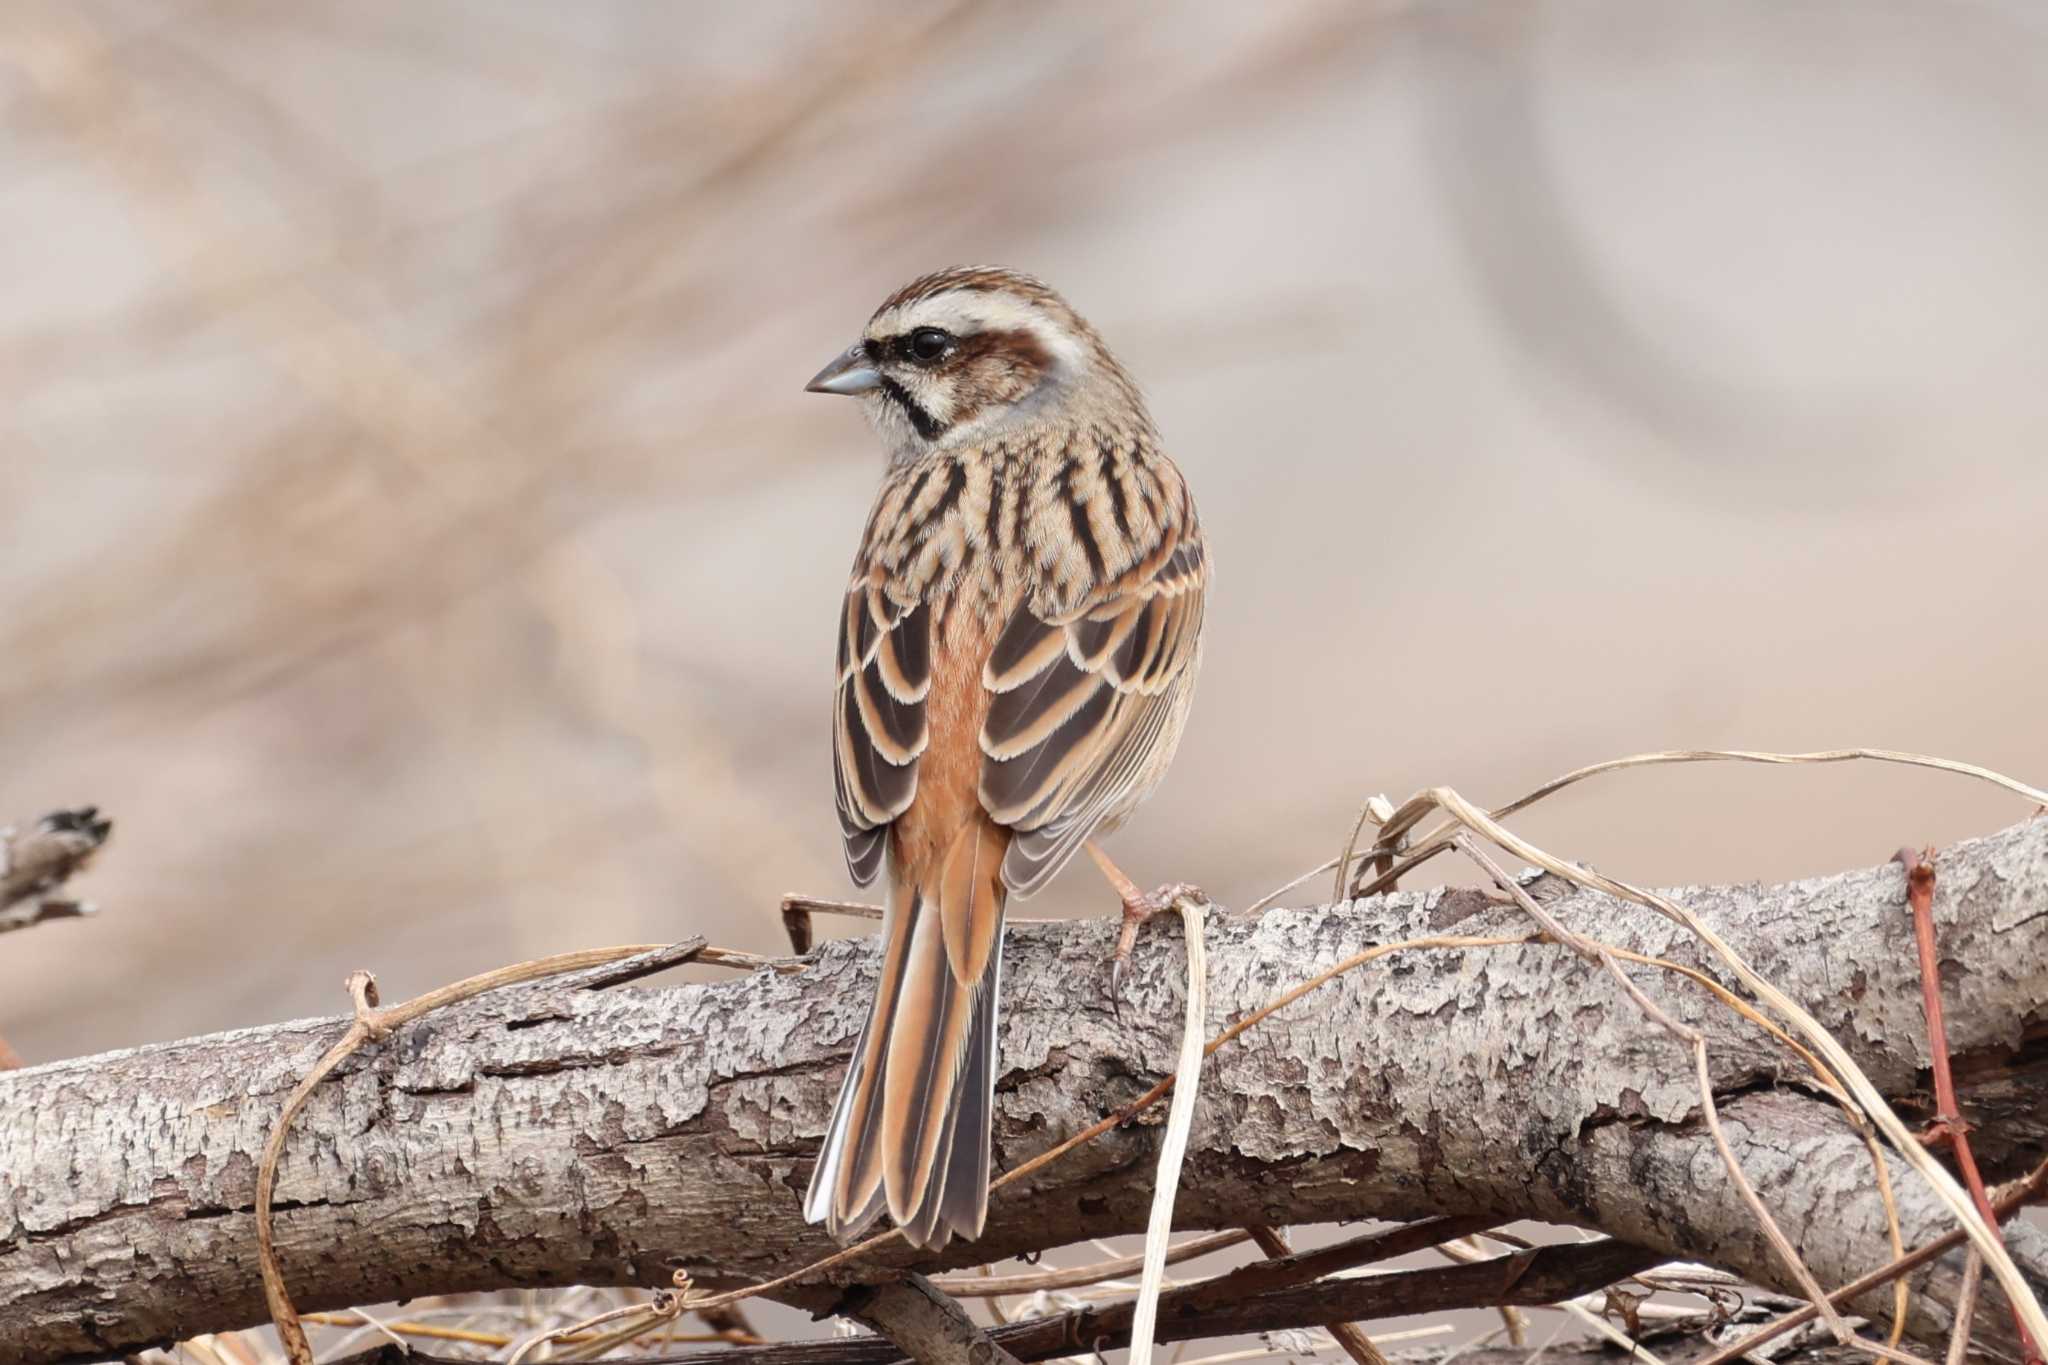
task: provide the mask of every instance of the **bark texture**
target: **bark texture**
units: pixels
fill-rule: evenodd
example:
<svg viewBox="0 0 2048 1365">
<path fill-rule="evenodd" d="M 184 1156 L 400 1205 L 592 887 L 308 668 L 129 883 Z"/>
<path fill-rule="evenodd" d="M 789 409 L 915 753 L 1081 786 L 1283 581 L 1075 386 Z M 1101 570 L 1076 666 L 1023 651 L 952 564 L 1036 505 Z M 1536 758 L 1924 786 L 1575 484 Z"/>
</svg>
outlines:
<svg viewBox="0 0 2048 1365">
<path fill-rule="evenodd" d="M 798 1212 L 813 1153 L 874 980 L 871 942 L 825 944 L 803 970 L 651 991 L 520 988 L 433 1014 L 350 1060 L 310 1098 L 280 1167 L 278 1240 L 288 1281 L 303 1310 L 510 1284 L 665 1283 L 678 1264 L 709 1285 L 777 1274 L 833 1248 Z M 1714 1262 L 1769 1285 L 1788 1286 L 1698 1121 L 1688 1053 L 1645 1020 L 1613 983 L 1554 945 L 1403 954 L 1346 975 L 1216 1054 L 1206 1071 L 1176 1219 L 1185 1229 L 1470 1213 L 1538 1218 L 1597 1228 L 1650 1249 Z M 263 1318 L 251 1209 L 257 1156 L 285 1093 L 346 1025 L 331 1018 L 288 1023 L 39 1067 L 0 1077 L 0 1365 L 96 1357 Z M 1014 927 L 1007 939 L 995 1145 L 1001 1170 L 1126 1103 L 1173 1064 L 1184 964 L 1177 925 L 1161 922 L 1141 940 L 1120 1021 L 1104 993 L 1113 923 L 1078 922 Z M 1983 1158 L 2008 1172 L 2046 1146 L 2039 1074 L 2048 1035 L 2048 822 L 2040 820 L 1941 853 L 1936 906 L 1953 1043 Z M 1835 1032 L 1888 1094 L 1917 1103 L 1928 1058 L 1901 869 L 1891 864 L 1782 886 L 1689 888 L 1675 892 Z M 1823 1282 L 1841 1283 L 1889 1258 L 1867 1151 L 1831 1103 L 1797 1087 L 1797 1064 L 1697 988 L 1650 969 L 1634 969 L 1671 1012 L 1709 1035 L 1724 1122 L 1742 1164 Z M 1518 913 L 1471 892 L 1427 892 L 1210 923 L 1211 1031 L 1362 946 L 1425 934 L 1523 930 Z M 1148 1115 L 995 1198 L 983 1241 L 930 1258 L 898 1249 L 848 1278 L 974 1262 L 1144 1227 L 1156 1133 Z M 1558 890 L 1551 904 L 1568 925 L 1621 945 L 1711 970 L 1676 925 L 1595 895 Z M 1908 1245 L 1947 1229 L 1947 1217 L 1907 1167 L 1892 1165 Z M 1942 1330 L 1958 1267 L 1944 1263 L 1917 1280 L 1915 1329 Z M 2048 1271 L 2048 1237 L 2021 1226 L 2011 1240 L 2031 1276 Z M 1987 1346 L 2009 1345 L 2010 1324 L 1995 1301 L 1977 1316 Z"/>
</svg>

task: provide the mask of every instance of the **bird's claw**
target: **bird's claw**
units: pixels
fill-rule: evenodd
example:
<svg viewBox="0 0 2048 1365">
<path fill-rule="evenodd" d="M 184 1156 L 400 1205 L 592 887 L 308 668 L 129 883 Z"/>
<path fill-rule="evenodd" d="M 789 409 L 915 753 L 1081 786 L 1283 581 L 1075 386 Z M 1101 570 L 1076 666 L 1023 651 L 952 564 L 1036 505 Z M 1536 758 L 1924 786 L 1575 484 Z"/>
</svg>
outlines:
<svg viewBox="0 0 2048 1365">
<path fill-rule="evenodd" d="M 1120 1023 L 1123 989 L 1129 978 L 1131 958 L 1138 932 L 1155 915 L 1170 910 L 1184 897 L 1206 903 L 1208 898 L 1198 887 L 1187 883 L 1177 882 L 1163 885 L 1152 892 L 1124 899 L 1122 909 L 1123 918 L 1112 962 L 1110 1001 L 1113 1015 Z"/>
</svg>

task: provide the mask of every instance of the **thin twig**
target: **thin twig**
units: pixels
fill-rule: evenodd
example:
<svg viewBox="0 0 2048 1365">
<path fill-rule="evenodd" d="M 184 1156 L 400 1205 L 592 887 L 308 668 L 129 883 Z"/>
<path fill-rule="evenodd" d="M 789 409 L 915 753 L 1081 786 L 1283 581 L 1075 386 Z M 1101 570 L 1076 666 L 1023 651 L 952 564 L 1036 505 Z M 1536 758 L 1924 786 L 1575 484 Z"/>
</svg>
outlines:
<svg viewBox="0 0 2048 1365">
<path fill-rule="evenodd" d="M 1392 815 L 1392 806 L 1384 796 L 1375 795 L 1362 804 L 1347 841 L 1335 864 L 1336 875 L 1332 898 L 1333 904 L 1343 900 L 1346 877 L 1363 828 L 1369 821 L 1379 827 L 1385 827 Z M 1382 875 L 1389 875 L 1391 867 L 1391 850 L 1380 852 L 1374 860 Z"/>
<path fill-rule="evenodd" d="M 1355 1323 L 1332 1323 L 1326 1329 L 1337 1344 L 1357 1365 L 1388 1365 L 1387 1359 L 1365 1332 Z M 1284 1232 L 1260 1225 L 1253 1225 L 1247 1230 L 1270 1260 L 1293 1254 Z"/>
<path fill-rule="evenodd" d="M 377 1324 L 389 1333 L 428 1340 L 439 1340 L 495 1348 L 510 1346 L 518 1339 L 507 1333 L 448 1326 L 413 1320 L 396 1320 Z M 664 1340 L 684 1344 L 729 1342 L 738 1345 L 762 1344 L 764 1339 L 750 1331 L 719 1331 L 674 1335 Z M 357 1308 L 340 1312 L 309 1312 L 301 1315 L 302 1322 L 331 1327 L 357 1327 L 370 1325 L 369 1315 Z M 558 1338 L 560 1344 L 579 1344 L 592 1338 L 574 1335 Z"/>
<path fill-rule="evenodd" d="M 1445 1243 L 1434 1250 L 1448 1259 L 1464 1263 L 1473 1263 L 1490 1258 L 1476 1236 Z M 1520 1310 L 1504 1305 L 1498 1310 L 1503 1324 L 1502 1330 L 1511 1346 L 1527 1347 L 1527 1331 L 1526 1320 Z M 1599 1327 L 1608 1327 L 1603 1321 L 1589 1311 L 1572 1304 L 1560 1304 L 1559 1307 Z"/>
<path fill-rule="evenodd" d="M 521 1365 L 529 1353 L 541 1345 L 556 1343 L 571 1335 L 586 1336 L 596 1328 L 623 1319 L 649 1315 L 649 1321 L 630 1325 L 626 1331 L 598 1335 L 571 1353 L 568 1359 L 589 1359 L 634 1339 L 664 1322 L 672 1320 L 681 1313 L 680 1295 L 670 1291 L 661 1291 L 650 1302 L 621 1305 L 565 1327 L 536 1334 L 524 1340 L 509 1358 L 508 1365 Z"/>
<path fill-rule="evenodd" d="M 1125 1276 L 1142 1269 L 1143 1253 L 1070 1268 L 1006 1276 L 960 1274 L 934 1278 L 935 1285 L 954 1297 L 1002 1297 L 1079 1287 Z M 1195 1238 L 1170 1248 L 1165 1264 L 1172 1265 L 1251 1240 L 1252 1234 L 1244 1230 L 1233 1230 Z"/>
<path fill-rule="evenodd" d="M 1973 1319 L 1980 1290 L 1983 1265 L 1982 1258 L 1972 1249 L 1968 1254 L 1956 1305 L 1950 1341 L 1945 1359 L 1946 1365 L 1963 1365 L 1968 1349 Z"/>
<path fill-rule="evenodd" d="M 1974 1157 L 1954 1084 L 1944 1016 L 1932 904 L 1937 879 L 1931 848 L 1919 853 L 1903 846 L 1893 858 L 1905 869 L 1908 901 L 1914 928 L 1937 1111 L 1926 1136 L 1930 1142 L 1948 1141 L 1963 1181 L 1992 1234 L 2002 1236 Z M 2014 1316 L 2019 1341 L 2029 1365 L 2042 1365 L 2037 1344 L 2015 1305 Z"/>
<path fill-rule="evenodd" d="M 1988 768 L 1935 756 L 1876 748 L 1849 748 L 1806 752 L 1779 752 L 1719 749 L 1662 751 L 1633 755 L 1576 769 L 1548 782 L 1492 814 L 1496 819 L 1505 818 L 1560 790 L 1594 776 L 1635 767 L 1670 764 L 1725 761 L 1773 765 L 1828 764 L 1864 760 L 1922 767 L 1981 779 L 2040 804 L 2048 804 L 2048 793 Z"/>
<path fill-rule="evenodd" d="M 1738 750 L 1685 750 L 1644 753 L 1586 766 L 1555 778 L 1521 797 L 1487 813 L 1492 820 L 1502 820 L 1567 787 L 1597 775 L 1645 766 L 1707 762 L 1737 762 L 1774 765 L 1828 764 L 1861 760 L 1916 766 L 1977 778 L 2046 806 L 2048 793 L 1988 768 L 1927 755 L 1882 749 L 1856 748 L 1799 753 Z M 1352 890 L 1353 897 L 1377 894 L 1405 874 L 1451 847 L 1445 826 L 1420 839 L 1392 871 Z M 1382 825 L 1380 840 L 1367 855 L 1372 858 L 1392 849 L 1432 808 L 1426 792 L 1407 803 Z M 1335 865 L 1333 859 L 1307 875 L 1314 875 Z"/>
<path fill-rule="evenodd" d="M 1810 1070 L 1812 1084 L 1836 1102 L 1846 1120 L 1861 1136 L 1870 1157 L 1879 1195 L 1886 1217 L 1887 1236 L 1894 1258 L 1906 1254 L 1891 1173 L 1873 1129 L 1824 1063 L 1795 1038 L 1713 978 L 1693 968 L 1604 943 L 1604 951 L 1621 960 L 1651 966 L 1686 978 L 1715 995 L 1717 999 L 1798 1056 Z M 1909 1287 L 1903 1279 L 1894 1283 L 1893 1323 L 1886 1344 L 1896 1348 L 1904 1335 L 1909 1302 Z"/>
<path fill-rule="evenodd" d="M 781 901 L 781 915 L 793 954 L 800 956 L 808 954 L 815 945 L 812 914 L 827 914 L 878 922 L 885 918 L 884 907 L 873 904 L 815 897 L 799 893 L 787 893 Z M 1011 925 L 1056 922 L 1050 920 L 1006 915 L 1005 923 Z M 771 962 L 781 970 L 788 970 L 783 965 L 788 959 L 761 959 L 765 963 Z"/>
<path fill-rule="evenodd" d="M 1694 1032 L 1692 1043 L 1702 1114 L 1713 1141 L 1738 1190 L 1775 1252 L 1808 1298 L 1815 1305 L 1840 1344 L 1847 1346 L 1856 1341 L 1856 1335 L 1830 1301 L 1818 1280 L 1780 1227 L 1745 1174 L 1721 1126 L 1704 1039 Z"/>
<path fill-rule="evenodd" d="M 558 988 L 598 991 L 639 980 L 697 960 L 706 952 L 719 953 L 724 950 L 711 949 L 700 935 L 666 945 L 651 946 L 641 953 L 579 972 L 565 974 L 555 982 Z"/>
<path fill-rule="evenodd" d="M 781 901 L 781 916 L 792 952 L 800 956 L 809 952 L 815 943 L 811 916 L 816 912 L 877 921 L 883 918 L 883 907 L 865 903 L 817 898 L 797 893 L 788 893 Z"/>
<path fill-rule="evenodd" d="M 699 964 L 726 967 L 742 971 L 771 970 L 780 975 L 796 975 L 806 970 L 805 964 L 792 958 L 767 956 L 738 950 L 713 947 L 704 947 L 693 960 Z"/>
<path fill-rule="evenodd" d="M 921 1365 L 1019 1365 L 1016 1357 L 995 1342 L 950 1298 L 923 1276 L 910 1275 L 899 1281 L 854 1289 L 847 1297 L 845 1311 L 893 1343 Z"/>
<path fill-rule="evenodd" d="M 410 1344 L 392 1328 L 366 1311 L 357 1308 L 356 1313 L 362 1324 L 403 1350 L 410 1350 Z"/>
</svg>

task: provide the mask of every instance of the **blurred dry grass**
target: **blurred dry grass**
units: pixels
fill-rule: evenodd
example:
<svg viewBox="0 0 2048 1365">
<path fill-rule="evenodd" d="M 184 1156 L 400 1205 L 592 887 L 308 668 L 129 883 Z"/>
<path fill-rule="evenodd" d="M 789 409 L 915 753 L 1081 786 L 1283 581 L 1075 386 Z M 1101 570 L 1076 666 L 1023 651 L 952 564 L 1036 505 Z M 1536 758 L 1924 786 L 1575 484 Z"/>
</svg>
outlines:
<svg viewBox="0 0 2048 1365">
<path fill-rule="evenodd" d="M 1053 279 L 1127 355 L 1201 498 L 1221 567 L 1201 700 L 1173 780 L 1118 843 L 1139 876 L 1190 879 L 1239 905 L 1338 848 L 1361 795 L 1439 782 L 1502 799 L 1576 764 L 1650 747 L 1881 745 L 1941 752 L 2044 781 L 2042 524 L 2048 504 L 2048 28 L 2024 5 L 1668 4 L 1125 6 L 135 3 L 9 4 L 0 30 L 0 812 L 98 801 L 121 825 L 88 890 L 105 915 L 12 937 L 0 962 L 0 1030 L 31 1060 L 339 1007 L 343 972 L 372 966 L 394 999 L 483 967 L 572 947 L 703 934 L 736 948 L 775 945 L 779 892 L 842 888 L 824 744 L 828 622 L 879 459 L 853 411 L 798 392 L 894 283 L 943 262 L 999 259 Z M 1631 774 L 1531 812 L 1531 837 L 1643 882 L 1792 876 L 1993 827 L 2023 812 L 1954 778 L 1859 769 Z M 1103 913 L 1098 888 L 1077 874 L 1030 912 Z"/>
</svg>

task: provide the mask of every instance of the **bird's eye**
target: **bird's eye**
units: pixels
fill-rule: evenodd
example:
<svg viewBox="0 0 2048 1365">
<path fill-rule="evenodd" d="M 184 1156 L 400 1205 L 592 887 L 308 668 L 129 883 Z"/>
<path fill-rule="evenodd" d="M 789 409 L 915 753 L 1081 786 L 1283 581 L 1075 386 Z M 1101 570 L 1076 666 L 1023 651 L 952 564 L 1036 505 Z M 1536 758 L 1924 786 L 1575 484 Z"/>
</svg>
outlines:
<svg viewBox="0 0 2048 1365">
<path fill-rule="evenodd" d="M 920 363 L 927 364 L 933 363 L 944 357 L 952 348 L 954 340 L 950 334 L 938 328 L 926 327 L 913 331 L 907 339 L 907 350 L 910 358 Z"/>
</svg>

